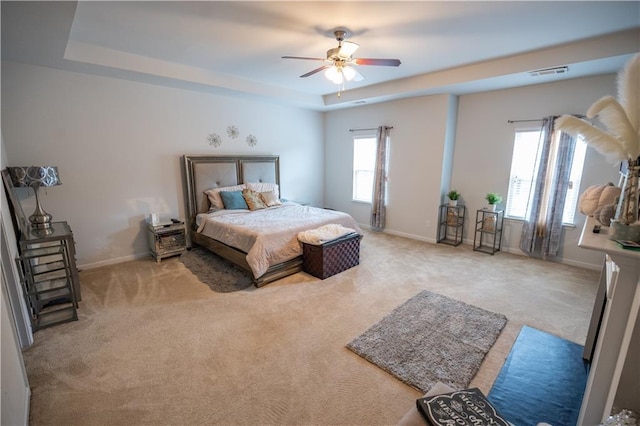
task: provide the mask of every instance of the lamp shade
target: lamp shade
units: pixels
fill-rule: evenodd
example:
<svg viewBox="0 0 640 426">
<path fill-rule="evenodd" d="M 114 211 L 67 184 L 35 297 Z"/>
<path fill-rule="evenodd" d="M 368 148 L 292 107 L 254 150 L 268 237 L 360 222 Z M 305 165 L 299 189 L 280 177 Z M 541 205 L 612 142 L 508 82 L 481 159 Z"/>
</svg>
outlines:
<svg viewBox="0 0 640 426">
<path fill-rule="evenodd" d="M 36 199 L 36 208 L 33 214 L 28 218 L 33 228 L 46 231 L 51 229 L 52 216 L 43 210 L 40 202 L 38 191 L 40 187 L 45 187 L 56 186 L 61 184 L 56 166 L 24 166 L 22 167 L 9 167 L 7 168 L 13 184 L 16 187 L 29 187 L 33 188 Z"/>
<path fill-rule="evenodd" d="M 19 167 L 7 167 L 14 186 L 19 187 L 46 187 L 60 185 L 61 183 L 59 176 L 57 167 L 53 166 L 23 166 Z"/>
</svg>

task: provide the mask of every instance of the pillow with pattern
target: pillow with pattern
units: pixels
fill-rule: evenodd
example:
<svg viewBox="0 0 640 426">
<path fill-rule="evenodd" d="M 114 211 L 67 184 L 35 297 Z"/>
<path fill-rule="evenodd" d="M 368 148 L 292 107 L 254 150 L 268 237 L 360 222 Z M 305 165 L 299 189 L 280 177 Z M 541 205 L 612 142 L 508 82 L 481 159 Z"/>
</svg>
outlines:
<svg viewBox="0 0 640 426">
<path fill-rule="evenodd" d="M 250 210 L 257 210 L 266 208 L 267 206 L 263 201 L 259 193 L 251 189 L 246 188 L 242 192 L 243 197 L 247 205 Z"/>
<path fill-rule="evenodd" d="M 245 182 L 246 187 L 260 193 L 263 192 L 273 191 L 279 199 L 279 188 L 278 184 L 274 183 L 260 182 Z"/>
<path fill-rule="evenodd" d="M 282 204 L 278 197 L 277 196 L 273 191 L 268 191 L 270 192 L 261 192 L 260 195 L 264 203 L 267 207 L 271 207 L 275 206 L 280 205 Z"/>
</svg>

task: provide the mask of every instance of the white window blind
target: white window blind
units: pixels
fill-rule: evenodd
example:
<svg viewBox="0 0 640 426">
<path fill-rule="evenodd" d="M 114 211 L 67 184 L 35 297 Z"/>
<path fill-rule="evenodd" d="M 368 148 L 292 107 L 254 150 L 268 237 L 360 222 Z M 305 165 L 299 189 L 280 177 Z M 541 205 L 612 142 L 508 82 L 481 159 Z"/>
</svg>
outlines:
<svg viewBox="0 0 640 426">
<path fill-rule="evenodd" d="M 524 219 L 530 194 L 534 187 L 534 178 L 537 174 L 536 166 L 538 159 L 538 152 L 541 133 L 541 129 L 518 129 L 515 134 L 509 186 L 505 213 L 508 218 Z M 567 192 L 563 214 L 563 223 L 573 225 L 574 221 L 586 151 L 586 144 L 580 136 L 576 143 L 570 177 L 569 188 Z"/>
<path fill-rule="evenodd" d="M 353 176 L 353 193 L 352 197 L 354 201 L 368 202 L 372 202 L 374 173 L 376 152 L 376 139 L 375 135 L 361 135 L 354 137 Z"/>
</svg>

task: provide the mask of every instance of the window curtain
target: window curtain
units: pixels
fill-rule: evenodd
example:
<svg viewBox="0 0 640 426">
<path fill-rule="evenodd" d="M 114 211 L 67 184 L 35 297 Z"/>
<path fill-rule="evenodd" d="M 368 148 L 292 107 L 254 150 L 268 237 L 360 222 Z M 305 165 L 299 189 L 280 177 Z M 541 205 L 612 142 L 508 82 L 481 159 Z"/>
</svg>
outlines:
<svg viewBox="0 0 640 426">
<path fill-rule="evenodd" d="M 533 178 L 534 186 L 531 191 L 521 235 L 520 246 L 521 250 L 530 255 L 539 254 L 544 258 L 557 256 L 562 236 L 562 221 L 565 200 L 570 181 L 570 176 L 576 141 L 575 137 L 568 134 L 554 129 L 554 124 L 557 116 L 544 117 L 537 158 L 537 162 Z"/>
<path fill-rule="evenodd" d="M 386 126 L 379 126 L 377 133 L 376 160 L 374 172 L 374 178 L 371 216 L 370 221 L 371 229 L 375 231 L 381 231 L 385 228 L 386 220 L 386 201 L 388 150 L 389 146 L 390 132 L 391 128 Z"/>
</svg>

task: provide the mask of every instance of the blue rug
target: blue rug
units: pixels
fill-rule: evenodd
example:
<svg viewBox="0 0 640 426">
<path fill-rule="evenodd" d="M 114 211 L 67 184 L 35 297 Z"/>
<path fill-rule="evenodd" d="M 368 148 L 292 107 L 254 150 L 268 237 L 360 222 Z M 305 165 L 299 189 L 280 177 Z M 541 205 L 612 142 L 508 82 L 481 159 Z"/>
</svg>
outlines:
<svg viewBox="0 0 640 426">
<path fill-rule="evenodd" d="M 489 400 L 494 404 L 505 418 L 516 426 L 534 426 L 540 422 L 546 422 L 554 426 L 576 426 L 587 379 L 588 371 L 582 358 L 583 346 L 524 325 L 514 344 L 488 396 Z"/>
</svg>

